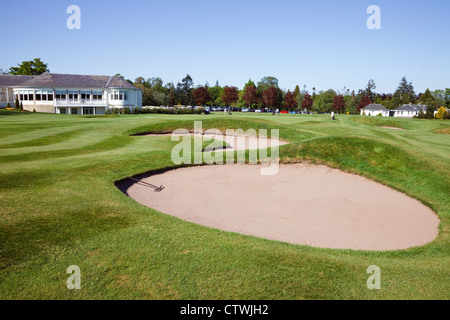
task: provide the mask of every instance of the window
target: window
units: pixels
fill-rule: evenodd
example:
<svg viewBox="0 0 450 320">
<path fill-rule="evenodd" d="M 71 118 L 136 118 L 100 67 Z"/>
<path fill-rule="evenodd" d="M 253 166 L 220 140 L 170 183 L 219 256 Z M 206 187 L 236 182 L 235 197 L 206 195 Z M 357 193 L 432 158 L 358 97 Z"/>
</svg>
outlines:
<svg viewBox="0 0 450 320">
<path fill-rule="evenodd" d="M 66 114 L 66 108 L 60 108 L 60 114 Z"/>
<path fill-rule="evenodd" d="M 24 92 L 25 91 L 21 90 L 19 92 L 19 97 L 20 101 L 24 100 L 25 97 Z"/>
<path fill-rule="evenodd" d="M 57 100 L 65 100 L 66 98 L 66 92 L 65 90 L 63 91 L 57 91 L 55 92 L 55 96 Z"/>
<path fill-rule="evenodd" d="M 91 98 L 91 91 L 81 91 L 81 99 L 86 100 L 90 100 Z"/>
<path fill-rule="evenodd" d="M 69 100 L 78 100 L 78 91 L 70 91 L 68 92 Z"/>
<path fill-rule="evenodd" d="M 118 100 L 122 101 L 124 100 L 128 100 L 128 92 L 126 91 L 121 91 L 113 90 L 115 91 L 111 91 L 111 100 Z"/>
<path fill-rule="evenodd" d="M 42 91 L 40 90 L 36 90 L 35 95 L 36 102 L 37 101 L 41 101 L 41 99 Z"/>
<path fill-rule="evenodd" d="M 53 101 L 53 91 L 51 90 L 49 90 L 47 94 L 48 101 Z"/>
<path fill-rule="evenodd" d="M 71 109 L 71 114 L 78 114 L 78 109 L 74 108 Z"/>
<path fill-rule="evenodd" d="M 103 98 L 103 92 L 101 91 L 93 91 L 93 99 L 96 100 L 102 100 Z"/>
<path fill-rule="evenodd" d="M 33 95 L 33 91 L 32 90 L 28 90 L 28 100 L 33 101 L 34 100 Z"/>
</svg>

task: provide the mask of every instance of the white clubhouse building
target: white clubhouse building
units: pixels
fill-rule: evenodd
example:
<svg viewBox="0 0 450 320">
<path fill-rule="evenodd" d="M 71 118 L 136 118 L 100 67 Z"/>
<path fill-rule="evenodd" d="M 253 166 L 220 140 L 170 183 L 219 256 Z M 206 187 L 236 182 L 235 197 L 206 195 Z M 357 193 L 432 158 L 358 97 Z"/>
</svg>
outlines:
<svg viewBox="0 0 450 320">
<path fill-rule="evenodd" d="M 412 118 L 418 115 L 421 110 L 424 114 L 427 110 L 427 106 L 419 104 L 420 105 L 406 104 L 401 106 L 394 110 L 390 110 L 386 108 L 380 104 L 370 104 L 361 110 L 361 115 L 376 116 L 380 115 L 384 117 L 391 117 Z"/>
<path fill-rule="evenodd" d="M 23 109 L 30 111 L 67 114 L 105 114 L 106 109 L 117 108 L 142 108 L 142 91 L 127 81 L 117 76 L 103 76 L 63 74 L 45 73 L 38 76 L 0 75 L 0 107 L 5 107 L 8 103 L 14 108 L 16 98 L 23 105 Z"/>
</svg>

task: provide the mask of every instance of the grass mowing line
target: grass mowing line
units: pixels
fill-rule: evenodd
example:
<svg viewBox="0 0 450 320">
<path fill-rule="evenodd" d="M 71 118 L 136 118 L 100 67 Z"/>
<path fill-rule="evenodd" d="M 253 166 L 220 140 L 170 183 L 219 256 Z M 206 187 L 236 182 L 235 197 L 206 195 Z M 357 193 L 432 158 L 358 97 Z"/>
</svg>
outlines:
<svg viewBox="0 0 450 320">
<path fill-rule="evenodd" d="M 74 137 L 85 130 L 81 129 L 75 129 L 73 130 L 66 131 L 55 133 L 56 134 L 47 135 L 43 137 L 25 141 L 19 142 L 13 142 L 5 144 L 0 144 L 0 149 L 26 148 L 27 147 L 40 147 L 59 143 Z"/>
</svg>

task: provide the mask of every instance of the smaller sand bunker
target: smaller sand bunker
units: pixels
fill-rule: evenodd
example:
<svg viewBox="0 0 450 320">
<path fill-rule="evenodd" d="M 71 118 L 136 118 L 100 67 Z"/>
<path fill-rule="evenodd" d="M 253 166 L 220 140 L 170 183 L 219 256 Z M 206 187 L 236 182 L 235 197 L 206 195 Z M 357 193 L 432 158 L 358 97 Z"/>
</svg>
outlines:
<svg viewBox="0 0 450 320">
<path fill-rule="evenodd" d="M 231 136 L 227 136 L 223 134 L 218 130 L 216 134 L 194 133 L 189 133 L 190 136 L 206 138 L 213 142 L 214 140 L 219 141 L 226 142 L 228 146 L 219 146 L 207 147 L 202 151 L 209 152 L 213 151 L 218 152 L 236 151 L 251 150 L 260 149 L 264 147 L 268 148 L 277 147 L 288 144 L 289 142 L 278 139 L 273 139 L 268 137 L 243 135 L 236 134 Z M 147 134 L 141 134 L 141 136 L 155 137 L 168 136 L 172 136 L 174 133 L 149 133 Z"/>
<path fill-rule="evenodd" d="M 390 129 L 395 130 L 405 130 L 407 129 L 397 127 L 387 126 L 382 126 L 382 128 Z"/>
<path fill-rule="evenodd" d="M 404 249 L 424 245 L 434 240 L 438 234 L 439 219 L 431 210 L 420 202 L 394 190 L 365 178 L 323 166 L 303 165 L 281 165 L 278 174 L 271 176 L 260 176 L 260 166 L 242 165 L 216 165 L 182 168 L 142 178 L 146 182 L 167 187 L 163 191 L 158 193 L 138 183 L 124 181 L 119 187 L 123 192 L 143 205 L 187 221 L 214 228 L 278 241 L 324 248 L 383 251 Z"/>
</svg>

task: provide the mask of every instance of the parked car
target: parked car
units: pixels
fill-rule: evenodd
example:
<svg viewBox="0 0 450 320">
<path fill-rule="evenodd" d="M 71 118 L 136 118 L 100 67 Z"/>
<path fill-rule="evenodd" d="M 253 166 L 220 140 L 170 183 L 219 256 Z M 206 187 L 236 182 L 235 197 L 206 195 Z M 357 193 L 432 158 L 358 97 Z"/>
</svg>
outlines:
<svg viewBox="0 0 450 320">
<path fill-rule="evenodd" d="M 242 112 L 249 112 L 249 109 L 248 108 L 244 108 L 243 107 Z"/>
<path fill-rule="evenodd" d="M 282 110 L 284 111 L 279 112 L 282 114 L 288 114 L 288 111 Z"/>
<path fill-rule="evenodd" d="M 260 109 L 256 109 L 255 111 L 256 113 L 260 113 L 263 111 Z"/>
</svg>

